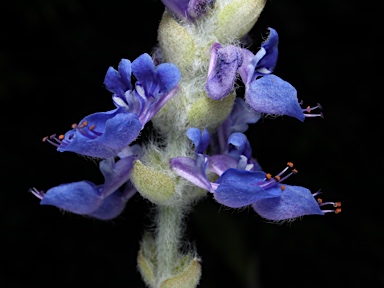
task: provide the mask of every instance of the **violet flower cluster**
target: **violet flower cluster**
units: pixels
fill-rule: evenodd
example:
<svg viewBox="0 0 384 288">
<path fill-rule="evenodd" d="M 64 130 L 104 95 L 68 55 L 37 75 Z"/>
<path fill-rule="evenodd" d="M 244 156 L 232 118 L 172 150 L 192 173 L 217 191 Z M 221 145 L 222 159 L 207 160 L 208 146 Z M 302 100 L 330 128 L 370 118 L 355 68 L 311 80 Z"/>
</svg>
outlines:
<svg viewBox="0 0 384 288">
<path fill-rule="evenodd" d="M 119 216 L 125 209 L 127 201 L 137 192 L 156 206 L 158 214 L 154 220 L 157 231 L 147 233 L 143 238 L 138 257 L 138 267 L 146 284 L 150 287 L 179 287 L 180 282 L 186 287 L 196 287 L 201 275 L 200 261 L 193 250 L 183 254 L 179 249 L 182 236 L 183 220 L 191 205 L 206 196 L 227 207 L 238 208 L 249 206 L 262 218 L 273 221 L 291 221 L 305 215 L 323 215 L 328 212 L 337 213 L 341 211 L 340 202 L 323 202 L 318 196 L 320 192 L 312 192 L 304 187 L 285 184 L 286 179 L 298 172 L 291 161 L 276 176 L 265 172 L 254 158 L 251 146 L 245 134 L 249 127 L 267 115 L 293 117 L 302 122 L 307 118 L 324 116 L 312 110 L 322 110 L 320 105 L 302 108 L 295 88 L 289 83 L 274 74 L 278 56 L 279 35 L 275 29 L 268 27 L 267 36 L 256 53 L 247 49 L 242 41 L 255 23 L 265 4 L 265 0 L 163 0 L 165 10 L 158 29 L 158 44 L 150 54 L 143 54 L 133 61 L 122 59 L 117 68 L 109 67 L 104 78 L 105 88 L 112 93 L 111 98 L 116 108 L 110 111 L 94 113 L 83 118 L 63 135 L 44 137 L 44 141 L 56 146 L 58 152 L 72 152 L 96 159 L 104 179 L 104 184 L 95 184 L 87 180 L 59 185 L 44 192 L 34 188 L 29 190 L 41 200 L 39 204 L 55 206 L 66 211 L 102 220 L 109 220 Z M 144 143 L 137 138 L 150 120 L 152 124 L 153 132 Z M 244 86 L 245 95 L 237 95 L 238 86 Z"/>
</svg>

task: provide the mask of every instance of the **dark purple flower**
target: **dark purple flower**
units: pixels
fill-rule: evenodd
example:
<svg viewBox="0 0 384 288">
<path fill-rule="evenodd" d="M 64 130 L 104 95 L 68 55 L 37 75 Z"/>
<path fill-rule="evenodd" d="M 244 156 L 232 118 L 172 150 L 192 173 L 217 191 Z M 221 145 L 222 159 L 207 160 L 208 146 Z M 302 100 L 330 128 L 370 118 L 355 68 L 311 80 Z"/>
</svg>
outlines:
<svg viewBox="0 0 384 288">
<path fill-rule="evenodd" d="M 213 6 L 215 0 L 161 0 L 166 7 L 169 12 L 175 17 L 179 19 L 185 19 L 189 21 L 193 21 L 204 15 L 207 11 L 207 9 Z"/>
<path fill-rule="evenodd" d="M 237 69 L 241 66 L 243 61 L 242 56 L 241 49 L 233 45 L 230 45 L 223 47 L 218 43 L 213 43 L 211 50 L 211 57 L 209 66 L 208 71 L 207 81 L 205 87 L 207 94 L 211 99 L 215 100 L 219 100 L 231 93 L 234 88 L 234 84 L 237 76 Z"/>
</svg>

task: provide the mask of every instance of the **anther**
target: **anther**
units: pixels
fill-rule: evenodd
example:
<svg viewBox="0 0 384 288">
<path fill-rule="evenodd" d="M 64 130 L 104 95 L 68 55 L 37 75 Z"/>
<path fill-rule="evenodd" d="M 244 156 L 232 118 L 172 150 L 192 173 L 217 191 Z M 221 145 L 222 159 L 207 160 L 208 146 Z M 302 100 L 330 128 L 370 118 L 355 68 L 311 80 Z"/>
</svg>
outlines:
<svg viewBox="0 0 384 288">
<path fill-rule="evenodd" d="M 267 173 L 265 177 L 269 180 L 273 177 L 272 176 L 270 173 Z"/>
<path fill-rule="evenodd" d="M 75 123 L 71 125 L 71 128 L 75 129 L 78 125 Z"/>
<path fill-rule="evenodd" d="M 287 165 L 288 166 L 291 168 L 293 168 L 294 164 L 292 162 L 288 162 Z"/>
<path fill-rule="evenodd" d="M 280 187 L 283 192 L 285 190 L 285 186 L 283 185 L 280 186 Z"/>
<path fill-rule="evenodd" d="M 62 140 L 66 137 L 62 134 L 58 136 L 59 141 L 60 140 Z"/>
<path fill-rule="evenodd" d="M 95 129 L 95 125 L 91 125 L 89 128 L 89 130 L 94 130 Z"/>
</svg>

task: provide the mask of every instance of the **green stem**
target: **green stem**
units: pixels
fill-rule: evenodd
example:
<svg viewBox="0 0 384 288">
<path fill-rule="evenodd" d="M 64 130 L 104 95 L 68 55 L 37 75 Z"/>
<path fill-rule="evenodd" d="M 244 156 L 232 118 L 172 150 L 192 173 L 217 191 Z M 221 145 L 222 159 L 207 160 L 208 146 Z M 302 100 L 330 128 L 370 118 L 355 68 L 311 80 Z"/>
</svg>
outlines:
<svg viewBox="0 0 384 288">
<path fill-rule="evenodd" d="M 173 206 L 167 206 L 163 205 L 158 207 L 157 224 L 156 246 L 157 248 L 157 255 L 158 279 L 171 275 L 172 275 L 180 257 L 179 250 L 183 224 L 182 222 L 184 217 L 183 212 L 181 207 Z"/>
</svg>

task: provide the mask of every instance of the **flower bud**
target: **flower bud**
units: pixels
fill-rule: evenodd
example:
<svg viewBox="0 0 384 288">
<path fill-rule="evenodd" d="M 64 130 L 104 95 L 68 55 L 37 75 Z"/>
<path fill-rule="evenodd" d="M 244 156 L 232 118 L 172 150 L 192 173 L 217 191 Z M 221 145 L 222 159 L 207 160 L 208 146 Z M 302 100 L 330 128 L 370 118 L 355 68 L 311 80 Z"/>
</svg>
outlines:
<svg viewBox="0 0 384 288">
<path fill-rule="evenodd" d="M 137 261 L 138 268 L 144 281 L 148 287 L 154 287 L 156 281 L 155 276 L 157 272 L 156 269 L 156 264 L 152 262 L 155 257 L 156 251 L 155 241 L 152 236 L 147 232 L 144 236 L 140 246 L 140 249 L 138 254 Z"/>
<path fill-rule="evenodd" d="M 135 187 L 142 196 L 146 198 L 150 201 L 158 205 L 165 205 L 169 204 L 172 200 L 175 193 L 175 184 L 173 180 L 167 175 L 161 171 L 157 171 L 146 166 L 139 160 L 136 160 L 131 171 L 131 180 Z"/>
<path fill-rule="evenodd" d="M 186 256 L 180 261 L 179 268 L 182 268 L 180 273 L 173 276 L 167 279 L 160 284 L 160 288 L 181 288 L 179 287 L 188 288 L 194 288 L 198 285 L 201 275 L 201 267 L 199 259 L 195 258 L 192 259 L 188 256 Z"/>
<path fill-rule="evenodd" d="M 164 12 L 161 21 L 159 25 L 158 34 L 158 39 L 161 49 L 163 58 L 165 62 L 170 62 L 178 66 L 183 75 L 187 71 L 189 67 L 192 63 L 194 59 L 196 49 L 195 48 L 194 40 L 187 30 L 176 21 L 168 12 Z"/>
<path fill-rule="evenodd" d="M 256 22 L 258 18 L 266 3 L 266 0 L 234 0 L 223 6 L 219 5 L 215 5 L 215 9 L 221 9 L 218 13 L 217 24 L 217 28 L 215 34 L 218 39 L 218 42 L 225 42 L 242 38 L 244 36 L 249 32 Z"/>
<path fill-rule="evenodd" d="M 196 100 L 188 110 L 187 117 L 191 127 L 195 127 L 201 129 L 206 128 L 209 130 L 216 128 L 220 124 L 227 118 L 231 111 L 236 97 L 236 93 L 233 93 L 220 100 L 213 100 L 205 95 Z"/>
</svg>

